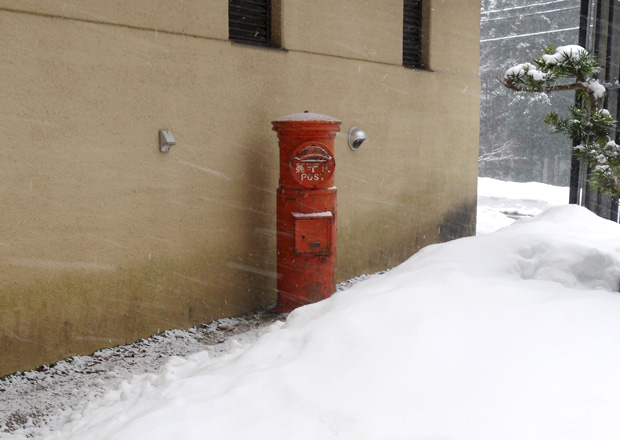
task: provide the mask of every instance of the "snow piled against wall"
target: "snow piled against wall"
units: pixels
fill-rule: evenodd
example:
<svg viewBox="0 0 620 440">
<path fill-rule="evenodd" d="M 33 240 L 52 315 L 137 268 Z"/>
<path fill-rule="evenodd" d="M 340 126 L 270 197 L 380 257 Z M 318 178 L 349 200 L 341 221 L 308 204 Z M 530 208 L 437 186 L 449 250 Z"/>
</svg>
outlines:
<svg viewBox="0 0 620 440">
<path fill-rule="evenodd" d="M 222 438 L 231 439 L 409 439 L 452 438 L 461 440 L 584 439 L 617 439 L 620 434 L 620 294 L 620 227 L 576 206 L 556 206 L 533 218 L 522 219 L 498 232 L 427 247 L 391 272 L 364 281 L 319 303 L 296 310 L 252 344 L 237 344 L 227 355 L 214 359 L 204 352 L 185 358 L 174 358 L 158 373 L 138 376 L 91 403 L 85 410 L 67 414 L 60 430 L 45 437 L 51 439 L 79 439 L 152 440 Z"/>
</svg>

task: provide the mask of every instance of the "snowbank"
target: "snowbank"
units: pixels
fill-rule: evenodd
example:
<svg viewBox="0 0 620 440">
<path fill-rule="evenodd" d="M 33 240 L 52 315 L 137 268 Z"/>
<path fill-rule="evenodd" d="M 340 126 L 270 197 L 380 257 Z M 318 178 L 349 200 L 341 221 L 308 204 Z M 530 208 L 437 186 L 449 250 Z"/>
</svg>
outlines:
<svg viewBox="0 0 620 440">
<path fill-rule="evenodd" d="M 511 224 L 518 218 L 534 216 L 553 206 L 566 205 L 569 199 L 569 188 L 549 185 L 536 182 L 521 183 L 501 181 L 489 178 L 478 178 L 478 202 L 477 231 L 478 235 L 489 233 Z"/>
<path fill-rule="evenodd" d="M 239 345 L 226 355 L 213 360 L 205 353 L 171 360 L 159 373 L 139 376 L 90 404 L 85 411 L 69 414 L 61 430 L 46 437 L 52 439 L 176 440 L 214 438 L 237 439 L 382 439 L 532 440 L 618 439 L 620 435 L 620 299 L 620 226 L 600 219 L 579 206 L 562 206 L 549 209 L 537 217 L 522 220 L 498 232 L 427 247 L 394 270 L 358 284 L 328 300 L 298 309 L 251 345 Z"/>
</svg>

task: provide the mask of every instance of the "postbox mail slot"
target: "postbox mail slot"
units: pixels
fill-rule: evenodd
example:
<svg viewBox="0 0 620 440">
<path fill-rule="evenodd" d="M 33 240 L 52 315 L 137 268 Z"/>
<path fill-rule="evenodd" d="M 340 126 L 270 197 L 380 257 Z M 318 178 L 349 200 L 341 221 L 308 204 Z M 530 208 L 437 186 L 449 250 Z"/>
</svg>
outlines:
<svg viewBox="0 0 620 440">
<path fill-rule="evenodd" d="M 307 162 L 325 162 L 333 160 L 333 158 L 328 152 L 326 148 L 314 144 L 304 147 L 296 154 L 294 158 L 296 161 Z"/>
<path fill-rule="evenodd" d="M 294 159 L 302 163 L 324 163 L 329 161 L 327 160 L 331 160 L 330 158 L 322 157 L 310 157 L 301 159 L 297 157 Z"/>
<path fill-rule="evenodd" d="M 307 188 L 314 188 L 326 185 L 331 185 L 333 180 L 334 158 L 329 153 L 327 147 L 312 142 L 300 145 L 298 148 L 295 155 L 290 159 L 289 166 L 293 179 L 301 186 Z"/>
<path fill-rule="evenodd" d="M 322 212 L 309 214 L 299 213 L 292 213 L 295 220 L 295 252 L 299 254 L 306 254 L 310 253 L 323 254 L 327 254 L 331 252 L 331 241 L 333 222 L 333 216 L 331 212 Z"/>
</svg>

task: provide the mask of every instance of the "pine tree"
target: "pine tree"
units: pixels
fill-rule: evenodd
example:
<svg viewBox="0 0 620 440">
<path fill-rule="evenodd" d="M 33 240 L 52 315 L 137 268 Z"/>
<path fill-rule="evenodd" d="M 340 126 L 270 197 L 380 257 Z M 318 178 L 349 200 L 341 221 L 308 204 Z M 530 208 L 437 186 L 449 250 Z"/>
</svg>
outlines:
<svg viewBox="0 0 620 440">
<path fill-rule="evenodd" d="M 560 91 L 577 91 L 576 105 L 569 107 L 569 118 L 561 118 L 557 112 L 552 112 L 546 115 L 545 122 L 575 141 L 574 153 L 592 170 L 592 184 L 606 194 L 620 197 L 620 147 L 610 138 L 615 131 L 616 122 L 610 113 L 603 107 L 607 89 L 594 77 L 600 71 L 596 57 L 581 46 L 571 45 L 557 48 L 545 47 L 543 53 L 530 63 L 519 64 L 507 70 L 501 83 L 506 87 L 517 92 L 550 93 Z"/>
</svg>

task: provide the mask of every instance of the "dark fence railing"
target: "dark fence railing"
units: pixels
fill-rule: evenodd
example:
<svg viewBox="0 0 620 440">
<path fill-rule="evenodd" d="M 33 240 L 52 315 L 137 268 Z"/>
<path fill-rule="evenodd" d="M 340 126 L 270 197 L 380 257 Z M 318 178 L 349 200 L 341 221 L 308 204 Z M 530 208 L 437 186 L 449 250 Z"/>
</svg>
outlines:
<svg viewBox="0 0 620 440">
<path fill-rule="evenodd" d="M 601 68 L 597 79 L 606 85 L 608 92 L 605 102 L 605 108 L 609 110 L 616 119 L 620 113 L 620 89 L 618 80 L 620 76 L 620 5 L 618 0 L 581 0 L 579 44 L 595 54 Z M 597 189 L 590 187 L 590 171 L 585 164 L 573 155 L 571 163 L 570 194 L 570 203 L 583 206 L 602 217 L 616 222 L 620 221 L 618 213 L 618 198 L 604 195 Z M 620 130 L 616 129 L 615 141 L 620 143 Z"/>
</svg>

